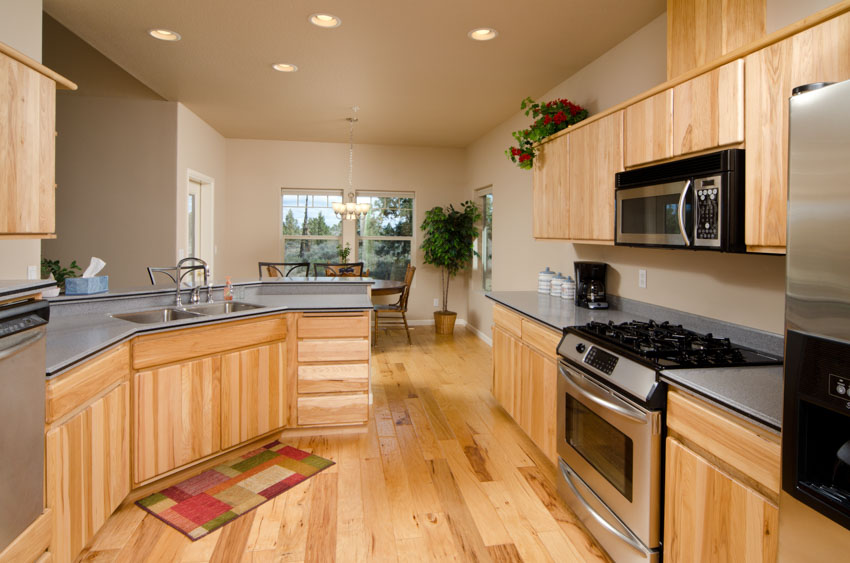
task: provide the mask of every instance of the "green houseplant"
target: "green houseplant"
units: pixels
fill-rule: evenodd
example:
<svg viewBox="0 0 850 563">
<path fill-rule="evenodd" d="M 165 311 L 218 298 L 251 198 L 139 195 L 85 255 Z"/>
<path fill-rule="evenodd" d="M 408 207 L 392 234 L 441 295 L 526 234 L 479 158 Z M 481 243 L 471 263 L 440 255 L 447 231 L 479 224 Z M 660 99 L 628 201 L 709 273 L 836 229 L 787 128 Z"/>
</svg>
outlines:
<svg viewBox="0 0 850 563">
<path fill-rule="evenodd" d="M 442 310 L 434 312 L 436 332 L 440 334 L 451 334 L 456 320 L 456 312 L 449 311 L 447 303 L 450 279 L 469 266 L 474 254 L 473 243 L 478 235 L 476 224 L 481 218 L 480 212 L 474 201 L 464 201 L 459 210 L 450 205 L 446 208 L 437 206 L 427 211 L 421 229 L 425 234 L 422 246 L 425 263 L 439 267 L 441 271 L 442 293 Z"/>
<path fill-rule="evenodd" d="M 68 268 L 62 267 L 59 260 L 50 260 L 43 257 L 41 264 L 41 274 L 43 279 L 47 278 L 52 274 L 59 288 L 64 292 L 65 278 L 79 276 L 82 270 L 78 265 L 75 260 L 71 262 Z"/>
<path fill-rule="evenodd" d="M 547 102 L 536 102 L 530 96 L 521 102 L 521 108 L 526 116 L 533 117 L 534 121 L 528 128 L 512 132 L 513 137 L 519 145 L 510 147 L 505 152 L 506 156 L 520 168 L 528 170 L 532 168 L 533 161 L 537 153 L 536 144 L 548 137 L 588 117 L 588 111 L 580 106 L 565 99 L 558 99 Z"/>
</svg>

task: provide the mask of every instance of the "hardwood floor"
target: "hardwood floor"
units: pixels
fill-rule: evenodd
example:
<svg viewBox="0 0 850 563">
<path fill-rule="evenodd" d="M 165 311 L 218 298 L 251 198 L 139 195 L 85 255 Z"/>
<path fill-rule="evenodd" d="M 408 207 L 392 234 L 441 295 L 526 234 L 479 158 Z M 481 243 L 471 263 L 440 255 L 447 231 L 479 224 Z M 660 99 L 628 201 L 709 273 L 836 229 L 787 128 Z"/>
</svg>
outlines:
<svg viewBox="0 0 850 563">
<path fill-rule="evenodd" d="M 492 368 L 491 348 L 460 326 L 453 337 L 435 337 L 432 327 L 418 327 L 412 331 L 413 345 L 409 347 L 403 331 L 382 332 L 373 356 L 373 405 L 367 432 L 284 438 L 284 442 L 338 462 L 332 467 L 219 530 L 195 542 L 129 503 L 116 511 L 80 558 L 85 561 L 273 562 L 326 561 L 607 561 L 603 554 L 556 494 L 555 468 L 496 403 L 489 391 Z"/>
</svg>

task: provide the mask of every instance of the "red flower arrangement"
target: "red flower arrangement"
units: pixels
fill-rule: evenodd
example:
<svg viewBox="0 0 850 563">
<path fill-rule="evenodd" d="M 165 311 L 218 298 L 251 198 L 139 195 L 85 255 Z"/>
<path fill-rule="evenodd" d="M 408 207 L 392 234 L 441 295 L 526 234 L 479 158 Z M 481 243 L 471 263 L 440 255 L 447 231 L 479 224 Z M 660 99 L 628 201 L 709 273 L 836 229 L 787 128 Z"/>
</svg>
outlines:
<svg viewBox="0 0 850 563">
<path fill-rule="evenodd" d="M 518 147 L 511 146 L 505 153 L 509 159 L 523 169 L 531 169 L 535 155 L 534 144 L 553 134 L 585 119 L 589 115 L 586 109 L 565 99 L 558 99 L 543 103 L 536 102 L 529 97 L 522 101 L 521 108 L 527 116 L 532 116 L 534 121 L 528 129 L 513 132 L 512 136 L 518 143 Z"/>
</svg>

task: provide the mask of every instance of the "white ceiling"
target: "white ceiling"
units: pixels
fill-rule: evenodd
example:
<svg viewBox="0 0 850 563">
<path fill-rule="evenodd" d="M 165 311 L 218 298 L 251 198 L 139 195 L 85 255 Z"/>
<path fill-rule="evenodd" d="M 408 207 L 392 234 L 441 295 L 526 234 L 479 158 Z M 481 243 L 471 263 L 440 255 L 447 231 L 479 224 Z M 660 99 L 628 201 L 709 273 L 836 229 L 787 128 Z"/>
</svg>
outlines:
<svg viewBox="0 0 850 563">
<path fill-rule="evenodd" d="M 45 11 L 167 100 L 180 101 L 228 138 L 348 142 L 348 117 L 354 104 L 360 107 L 355 143 L 464 147 L 518 111 L 522 98 L 541 95 L 662 13 L 666 0 L 541 0 L 524 2 L 499 0 L 233 0 L 43 0 Z M 323 30 L 310 24 L 307 16 L 320 11 L 342 17 L 341 27 Z M 145 33 L 150 28 L 169 28 L 182 34 L 182 42 L 170 43 L 154 40 Z M 500 36 L 489 42 L 472 42 L 466 34 L 476 27 L 496 27 Z M 296 63 L 300 71 L 288 74 L 271 70 L 275 62 Z"/>
</svg>

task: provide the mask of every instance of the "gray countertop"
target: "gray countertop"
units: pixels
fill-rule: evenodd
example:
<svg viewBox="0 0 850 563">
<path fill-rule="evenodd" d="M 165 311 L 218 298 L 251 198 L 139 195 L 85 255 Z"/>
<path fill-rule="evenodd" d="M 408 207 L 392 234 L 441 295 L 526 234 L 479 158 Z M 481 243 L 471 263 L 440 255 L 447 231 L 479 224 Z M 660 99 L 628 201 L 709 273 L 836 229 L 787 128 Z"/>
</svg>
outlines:
<svg viewBox="0 0 850 563">
<path fill-rule="evenodd" d="M 716 336 L 729 337 L 734 343 L 782 357 L 784 344 L 783 336 L 755 329 L 615 296 L 609 296 L 610 309 L 604 310 L 590 310 L 575 306 L 571 301 L 531 291 L 517 292 L 491 292 L 486 295 L 490 299 L 557 330 L 594 321 L 619 323 L 634 320 L 669 321 L 700 333 L 712 332 Z M 782 414 L 783 365 L 763 367 L 668 370 L 661 372 L 661 378 L 669 384 L 695 393 L 727 410 L 743 416 L 773 431 L 780 431 Z"/>
<path fill-rule="evenodd" d="M 55 282 L 51 280 L 0 280 L 0 299 L 10 299 L 20 295 L 24 295 L 38 292 L 44 289 L 55 286 Z"/>
<path fill-rule="evenodd" d="M 57 375 L 89 357 L 103 350 L 139 334 L 146 334 L 190 326 L 217 323 L 278 313 L 284 311 L 327 310 L 370 310 L 373 306 L 365 291 L 361 293 L 302 293 L 278 295 L 252 294 L 245 297 L 244 301 L 263 306 L 263 308 L 221 315 L 214 315 L 154 324 L 139 324 L 112 317 L 101 303 L 89 303 L 92 312 L 80 311 L 80 305 L 75 306 L 72 314 L 53 314 L 47 330 L 46 374 L 50 378 Z M 133 311 L 157 308 L 171 303 L 149 302 L 145 307 L 137 295 L 129 306 Z M 115 312 L 128 310 L 128 306 L 119 307 L 121 299 L 112 302 Z M 332 286 L 324 285 L 325 291 L 333 291 Z"/>
</svg>

